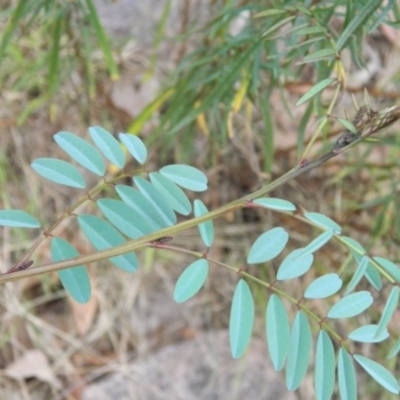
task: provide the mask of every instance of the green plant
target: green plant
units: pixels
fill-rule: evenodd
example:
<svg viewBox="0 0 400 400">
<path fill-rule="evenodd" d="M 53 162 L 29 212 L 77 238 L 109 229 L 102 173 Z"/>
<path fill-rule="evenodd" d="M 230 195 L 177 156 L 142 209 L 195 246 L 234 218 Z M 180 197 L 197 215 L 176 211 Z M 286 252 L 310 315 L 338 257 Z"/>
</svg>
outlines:
<svg viewBox="0 0 400 400">
<path fill-rule="evenodd" d="M 367 97 L 352 122 L 338 118 L 345 130 L 335 144 L 319 158 L 309 161 L 309 150 L 331 119 L 331 113 L 344 86 L 345 75 L 339 54 L 347 43 L 356 45 L 369 18 L 374 15 L 372 28 L 384 19 L 389 8 L 374 16 L 381 3 L 374 1 L 363 5 L 357 15 L 355 8 L 349 7 L 343 32 L 335 38 L 324 26 L 340 2 L 331 3 L 324 9 L 322 1 L 311 11 L 303 5 L 284 3 L 281 7 L 258 14 L 259 19 L 266 16 L 263 37 L 246 34 L 226 47 L 224 54 L 238 57 L 231 67 L 203 77 L 208 82 L 201 82 L 195 74 L 191 79 L 193 85 L 202 84 L 201 101 L 197 107 L 198 88 L 179 86 L 161 123 L 172 127 L 170 137 L 211 108 L 217 113 L 222 102 L 241 103 L 245 92 L 251 98 L 261 99 L 257 92 L 256 74 L 250 79 L 244 64 L 253 63 L 252 72 L 262 62 L 258 52 L 263 45 L 274 47 L 273 37 L 284 24 L 293 24 L 289 35 L 292 41 L 307 36 L 303 47 L 289 49 L 284 64 L 288 67 L 280 69 L 276 49 L 268 65 L 278 76 L 281 70 L 290 73 L 292 59 L 302 58 L 299 69 L 306 63 L 316 64 L 318 80 L 297 103 L 310 102 L 301 124 L 304 128 L 315 110 L 322 118 L 308 145 L 304 147 L 299 134 L 299 161 L 290 171 L 261 189 L 210 212 L 199 199 L 194 201 L 194 217 L 176 225 L 176 212 L 186 215 L 190 214 L 192 206 L 177 184 L 188 190 L 201 191 L 206 189 L 206 178 L 200 171 L 183 165 L 171 165 L 150 174 L 150 182 L 136 175 L 149 173 L 144 166 L 130 172 L 124 171 L 125 157 L 120 144 L 109 133 L 98 127 L 89 128 L 92 140 L 106 158 L 121 171 L 116 175 L 105 176 L 106 168 L 98 151 L 93 145 L 67 132 L 61 132 L 55 136 L 57 142 L 75 162 L 102 178 L 99 184 L 90 190 L 49 228 L 45 230 L 30 251 L 6 274 L 0 277 L 0 283 L 56 270 L 69 294 L 79 302 L 85 303 L 90 298 L 90 283 L 84 264 L 105 258 L 129 272 L 136 270 L 138 265 L 134 251 L 147 247 L 187 253 L 196 259 L 183 273 L 177 282 L 174 294 L 176 302 L 185 301 L 195 295 L 206 279 L 210 264 L 225 267 L 239 276 L 232 302 L 230 332 L 232 356 L 238 358 L 243 354 L 251 336 L 254 318 L 254 303 L 250 284 L 259 284 L 271 293 L 265 308 L 267 341 L 274 367 L 279 371 L 286 364 L 287 389 L 294 390 L 299 386 L 307 368 L 313 339 L 311 327 L 320 329 L 316 346 L 315 369 L 315 391 L 318 399 L 330 398 L 334 387 L 335 347 L 339 348 L 337 355 L 339 390 L 342 398 L 351 399 L 357 396 L 356 378 L 352 357 L 388 391 L 399 394 L 399 384 L 390 372 L 378 363 L 353 351 L 353 342 L 376 343 L 391 339 L 389 357 L 393 359 L 400 349 L 400 340 L 393 331 L 390 336 L 387 327 L 398 305 L 400 274 L 398 266 L 386 258 L 371 256 L 357 241 L 342 235 L 342 228 L 328 217 L 318 213 L 304 212 L 286 199 L 262 197 L 292 179 L 320 165 L 394 122 L 399 116 L 399 107 L 393 106 L 374 112 Z M 278 256 L 286 246 L 290 235 L 284 228 L 278 226 L 260 235 L 249 250 L 246 261 L 240 266 L 232 266 L 209 257 L 207 249 L 213 245 L 213 219 L 246 207 L 274 210 L 300 220 L 323 231 L 304 248 L 296 249 L 283 259 L 274 281 L 261 279 L 247 271 L 247 264 L 264 264 Z M 301 299 L 294 299 L 290 293 L 280 287 L 279 282 L 298 278 L 310 270 L 316 252 L 332 238 L 348 249 L 353 260 L 339 273 L 325 273 L 310 284 Z M 53 159 L 38 159 L 31 165 L 37 172 L 50 180 L 79 189 L 85 189 L 85 181 L 74 165 Z M 371 306 L 373 289 L 385 296 L 384 283 L 393 286 L 378 319 L 372 310 L 367 322 L 344 338 L 336 330 L 335 319 L 353 319 Z M 82 256 L 64 239 L 52 236 L 55 228 L 65 219 L 75 217 L 80 227 L 97 252 Z M 205 247 L 204 253 L 170 245 L 171 238 L 176 233 L 198 224 Z M 40 223 L 31 216 L 16 210 L 2 210 L 0 214 L 0 224 L 9 226 L 39 227 Z M 121 133 L 120 140 L 141 165 L 146 161 L 146 147 L 137 137 Z M 52 265 L 32 267 L 33 251 L 46 239 L 51 239 Z M 94 200 L 108 221 L 91 214 L 74 215 L 79 205 Z M 325 303 L 329 310 L 325 316 L 311 311 L 312 299 L 330 298 Z M 319 95 L 327 87 L 334 93 L 328 107 L 324 106 Z M 287 310 L 282 298 L 298 310 L 291 329 Z M 109 186 L 114 187 L 123 201 L 101 196 Z M 352 293 L 361 280 L 367 280 L 372 288 Z M 116 183 L 131 176 L 137 189 Z M 243 90 L 235 96 L 233 85 L 239 76 Z M 217 38 L 220 33 L 215 26 L 226 21 L 216 19 L 214 26 Z M 333 304 L 344 284 L 343 297 Z M 225 111 L 224 123 L 230 118 Z M 231 52 L 236 47 L 244 52 Z M 265 158 L 271 163 L 272 153 Z M 306 45 L 316 43 L 315 49 Z"/>
<path fill-rule="evenodd" d="M 76 163 L 102 178 L 101 182 L 89 191 L 48 229 L 44 231 L 36 242 L 18 264 L 0 278 L 0 283 L 56 270 L 64 287 L 75 300 L 81 303 L 87 302 L 91 296 L 90 282 L 84 263 L 106 259 L 128 272 L 134 272 L 139 266 L 134 251 L 144 247 L 152 247 L 190 254 L 197 259 L 182 274 L 176 283 L 174 297 L 177 302 L 187 301 L 200 290 L 206 280 L 210 263 L 225 267 L 238 274 L 238 281 L 232 301 L 230 324 L 230 341 L 233 358 L 238 358 L 243 355 L 251 337 L 254 318 L 254 301 L 247 281 L 254 281 L 271 292 L 266 309 L 266 333 L 268 345 L 274 367 L 279 371 L 286 364 L 286 381 L 289 391 L 298 388 L 307 370 L 312 343 L 311 320 L 320 328 L 316 349 L 315 368 L 315 390 L 318 399 L 331 398 L 334 386 L 335 356 L 332 339 L 338 348 L 338 380 L 341 398 L 357 398 L 357 384 L 351 354 L 351 345 L 335 330 L 334 319 L 354 318 L 370 307 L 373 302 L 372 294 L 366 290 L 353 292 L 362 278 L 366 278 L 376 290 L 382 289 L 382 278 L 393 285 L 378 323 L 364 325 L 347 335 L 349 340 L 371 343 L 381 342 L 389 338 L 387 327 L 398 304 L 399 296 L 400 270 L 393 262 L 381 257 L 371 257 L 356 240 L 342 235 L 342 228 L 325 215 L 311 212 L 299 213 L 295 205 L 283 199 L 261 197 L 294 177 L 319 165 L 396 120 L 400 115 L 400 107 L 392 107 L 376 112 L 367 107 L 361 108 L 353 122 L 342 121 L 348 128 L 329 152 L 314 161 L 302 161 L 280 179 L 253 193 L 213 211 L 209 212 L 200 200 L 194 200 L 194 218 L 177 224 L 176 213 L 188 216 L 192 209 L 191 203 L 179 186 L 196 192 L 206 190 L 207 178 L 202 172 L 192 167 L 181 165 L 169 165 L 156 172 L 150 172 L 141 167 L 131 172 L 124 171 L 125 157 L 121 142 L 140 165 L 146 163 L 147 149 L 139 138 L 130 134 L 119 134 L 121 144 L 109 133 L 98 126 L 89 129 L 92 140 L 104 156 L 122 172 L 110 178 L 105 177 L 106 168 L 100 153 L 92 144 L 66 131 L 55 135 L 56 142 Z M 245 264 L 240 267 L 228 265 L 208 257 L 207 252 L 202 253 L 169 245 L 172 234 L 197 225 L 206 250 L 212 246 L 214 238 L 212 219 L 244 207 L 260 207 L 291 215 L 323 231 L 305 247 L 292 251 L 281 263 L 274 282 L 265 281 L 246 271 L 246 264 L 263 264 L 277 257 L 286 246 L 290 234 L 282 227 L 276 227 L 263 233 L 251 246 Z M 302 299 L 296 299 L 280 288 L 277 282 L 297 278 L 307 272 L 313 264 L 314 254 L 333 237 L 348 248 L 358 266 L 354 272 L 347 271 L 349 281 L 341 299 L 331 306 L 326 316 L 316 314 L 304 299 L 328 298 L 338 293 L 344 281 L 337 273 L 327 273 L 314 280 L 307 288 Z M 32 168 L 42 176 L 57 183 L 79 189 L 87 188 L 82 175 L 74 165 L 58 159 L 42 158 L 32 162 Z M 65 218 L 77 217 L 80 229 L 98 252 L 81 256 L 69 242 L 53 235 L 53 231 Z M 389 371 L 377 362 L 358 354 L 352 354 L 353 358 L 379 383 L 392 393 L 399 393 L 400 385 Z M 0 225 L 27 228 L 39 228 L 40 224 L 34 217 L 20 210 L 1 210 Z M 43 241 L 51 239 L 52 265 L 32 267 L 31 254 Z M 108 221 L 91 214 L 75 214 L 75 210 L 85 202 L 94 201 Z M 298 308 L 291 331 L 286 309 L 281 299 L 285 299 Z M 114 187 L 122 201 L 100 196 L 108 186 Z M 117 185 L 118 181 L 131 176 L 136 189 L 126 185 Z M 400 350 L 400 340 L 399 337 L 388 355 L 393 358 Z M 139 173 L 147 173 L 151 181 L 138 177 Z"/>
</svg>

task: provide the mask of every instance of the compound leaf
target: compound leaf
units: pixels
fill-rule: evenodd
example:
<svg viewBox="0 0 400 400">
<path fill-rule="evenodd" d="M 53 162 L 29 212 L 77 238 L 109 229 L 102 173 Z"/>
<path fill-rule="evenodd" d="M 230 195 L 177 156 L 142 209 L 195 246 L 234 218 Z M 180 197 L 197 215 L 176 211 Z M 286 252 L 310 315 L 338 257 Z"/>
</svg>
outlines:
<svg viewBox="0 0 400 400">
<path fill-rule="evenodd" d="M 282 302 L 278 296 L 274 294 L 272 294 L 268 303 L 266 311 L 266 335 L 269 352 L 275 370 L 280 371 L 283 367 L 288 353 L 290 333 L 290 327 L 287 312 Z"/>
<path fill-rule="evenodd" d="M 180 276 L 177 281 L 174 292 L 174 298 L 176 302 L 181 303 L 188 300 L 192 297 L 200 290 L 204 283 L 207 277 L 209 268 L 208 261 L 204 259 L 200 259 L 190 264 Z"/>
<path fill-rule="evenodd" d="M 229 328 L 231 351 L 233 358 L 237 359 L 243 354 L 250 340 L 254 321 L 254 301 L 248 284 L 242 279 L 240 279 L 236 287 L 233 298 L 231 308 Z"/>
<path fill-rule="evenodd" d="M 62 160 L 55 159 L 49 158 L 37 158 L 30 166 L 40 175 L 45 178 L 49 180 L 57 183 L 63 185 L 76 188 L 86 188 L 86 183 L 81 173 L 71 164 Z"/>
<path fill-rule="evenodd" d="M 189 190 L 198 192 L 203 191 L 207 189 L 207 178 L 205 174 L 196 168 L 190 166 L 179 164 L 175 164 L 173 165 L 169 165 L 161 168 L 159 172 L 166 177 L 178 185 L 184 188 Z"/>
<path fill-rule="evenodd" d="M 89 127 L 89 132 L 92 139 L 96 145 L 110 162 L 117 166 L 118 168 L 122 169 L 125 164 L 125 155 L 120 144 L 117 139 L 115 139 L 113 135 L 101 127 L 97 126 Z"/>
<path fill-rule="evenodd" d="M 367 291 L 361 291 L 346 296 L 342 298 L 336 303 L 332 306 L 327 315 L 329 319 L 330 318 L 349 318 L 357 315 L 361 313 L 369 307 L 373 303 L 373 299 L 371 293 Z"/>
<path fill-rule="evenodd" d="M 126 242 L 125 238 L 108 222 L 95 216 L 82 214 L 78 216 L 78 223 L 91 244 L 98 250 L 103 250 L 117 246 Z M 118 267 L 128 272 L 133 272 L 137 270 L 138 266 L 138 261 L 134 252 L 127 253 L 108 259 Z"/>
<path fill-rule="evenodd" d="M 63 286 L 71 297 L 79 303 L 83 304 L 89 301 L 91 294 L 91 289 L 89 277 L 87 272 L 85 266 L 81 265 L 71 268 L 57 271 L 57 273 Z M 51 254 L 53 262 L 61 261 L 77 257 L 80 255 L 76 249 L 69 243 L 63 239 L 55 237 L 51 242 Z"/>
<path fill-rule="evenodd" d="M 330 400 L 333 392 L 335 377 L 335 357 L 333 344 L 328 334 L 323 330 L 321 330 L 318 338 L 316 351 L 315 372 L 314 382 L 315 386 L 315 392 L 317 400 Z"/>
<path fill-rule="evenodd" d="M 309 361 L 312 339 L 311 331 L 308 320 L 302 311 L 299 311 L 296 315 L 290 336 L 286 370 L 286 385 L 289 390 L 296 390 L 299 386 L 306 373 Z"/>
<path fill-rule="evenodd" d="M 268 261 L 274 258 L 279 255 L 286 245 L 288 241 L 289 237 L 288 233 L 284 229 L 280 227 L 276 227 L 266 232 L 260 236 L 256 240 L 251 247 L 250 251 L 247 258 L 247 262 L 251 264 L 260 263 Z"/>
<path fill-rule="evenodd" d="M 60 147 L 72 158 L 83 167 L 100 176 L 103 176 L 105 172 L 105 166 L 102 157 L 95 147 L 83 139 L 74 134 L 67 132 L 59 132 L 54 137 L 55 140 Z"/>
<path fill-rule="evenodd" d="M 0 210 L 0 226 L 16 227 L 21 228 L 37 228 L 41 227 L 40 222 L 35 218 L 26 212 L 19 210 Z"/>
<path fill-rule="evenodd" d="M 130 154 L 141 164 L 145 163 L 147 156 L 147 149 L 143 142 L 140 138 L 135 135 L 128 133 L 120 133 L 119 138 L 126 147 Z"/>
</svg>

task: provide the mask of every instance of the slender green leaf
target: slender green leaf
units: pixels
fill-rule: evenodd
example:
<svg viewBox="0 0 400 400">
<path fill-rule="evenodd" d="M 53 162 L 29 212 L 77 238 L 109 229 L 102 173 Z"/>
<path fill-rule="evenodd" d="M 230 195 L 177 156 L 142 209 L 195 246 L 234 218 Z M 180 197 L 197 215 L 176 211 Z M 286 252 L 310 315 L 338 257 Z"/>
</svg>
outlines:
<svg viewBox="0 0 400 400">
<path fill-rule="evenodd" d="M 276 227 L 266 232 L 260 236 L 258 238 L 252 245 L 247 258 L 247 262 L 250 264 L 262 263 L 270 260 L 274 258 L 279 255 L 286 245 L 288 241 L 289 237 L 288 233 L 284 229 L 280 227 Z"/>
<path fill-rule="evenodd" d="M 327 400 L 331 399 L 334 387 L 335 377 L 335 357 L 333 344 L 328 334 L 323 330 L 321 330 L 318 337 L 315 360 L 315 373 L 314 380 L 316 399 L 319 400 Z"/>
<path fill-rule="evenodd" d="M 399 384 L 393 375 L 384 367 L 376 362 L 361 355 L 355 354 L 354 357 L 355 359 L 363 368 L 370 376 L 391 393 L 400 394 L 400 388 Z"/>
<path fill-rule="evenodd" d="M 119 138 L 126 147 L 130 154 L 141 164 L 145 163 L 147 156 L 147 150 L 145 145 L 141 139 L 135 135 L 128 133 L 120 133 Z"/>
<path fill-rule="evenodd" d="M 378 334 L 378 325 L 374 324 L 366 325 L 358 328 L 349 334 L 348 338 L 355 341 L 366 343 L 377 343 L 383 341 L 389 337 L 389 334 L 386 329 Z"/>
<path fill-rule="evenodd" d="M 19 210 L 0 210 L 0 226 L 16 227 L 23 228 L 40 228 L 41 226 L 40 222 L 35 218 L 29 214 L 23 211 Z"/>
<path fill-rule="evenodd" d="M 213 222 L 211 221 L 206 221 L 206 222 L 199 224 L 198 227 L 200 234 L 201 237 L 204 243 L 208 248 L 212 245 L 214 238 L 214 229 Z M 208 213 L 208 210 L 201 200 L 197 199 L 194 202 L 194 211 L 195 217 L 199 217 Z"/>
<path fill-rule="evenodd" d="M 340 118 L 336 118 L 338 122 L 342 125 L 348 130 L 354 134 L 357 134 L 358 132 L 357 128 L 353 125 L 353 123 L 345 119 Z"/>
<path fill-rule="evenodd" d="M 363 7 L 359 10 L 357 14 L 346 27 L 339 38 L 336 43 L 337 49 L 339 51 L 341 51 L 351 37 L 360 27 L 364 26 L 365 22 L 368 18 L 372 16 L 376 9 L 382 4 L 381 0 L 372 0 L 365 2 Z"/>
<path fill-rule="evenodd" d="M 109 40 L 103 28 L 97 13 L 96 8 L 91 0 L 85 0 L 89 12 L 90 22 L 94 27 L 96 32 L 96 36 L 98 40 L 104 55 L 107 67 L 109 71 L 110 75 L 113 80 L 118 80 L 119 76 L 118 68 L 112 54 L 112 49 L 109 43 Z"/>
<path fill-rule="evenodd" d="M 141 237 L 153 232 L 153 230 L 141 214 L 123 202 L 118 200 L 105 198 L 97 201 L 97 204 L 102 212 L 111 223 L 118 229 L 127 236 L 133 239 Z"/>
<path fill-rule="evenodd" d="M 306 373 L 308 366 L 311 348 L 312 338 L 311 331 L 307 317 L 300 310 L 296 315 L 290 336 L 286 370 L 286 385 L 289 390 L 294 390 L 299 387 Z"/>
<path fill-rule="evenodd" d="M 184 192 L 173 182 L 169 179 L 157 172 L 153 172 L 149 175 L 152 184 L 162 193 L 165 199 L 172 208 L 177 212 L 183 215 L 189 215 L 192 209 L 191 204 L 188 198 Z"/>
<path fill-rule="evenodd" d="M 185 165 L 177 164 L 166 166 L 160 169 L 160 173 L 178 185 L 184 188 L 189 190 L 198 192 L 203 191 L 207 189 L 207 178 L 204 173 L 197 169 L 193 167 Z"/>
<path fill-rule="evenodd" d="M 370 34 L 376 30 L 384 21 L 384 20 L 388 14 L 392 9 L 394 4 L 395 4 L 395 0 L 389 0 L 383 9 L 381 13 L 375 21 L 373 25 L 369 28 L 368 33 L 369 34 Z"/>
<path fill-rule="evenodd" d="M 106 221 L 95 216 L 82 214 L 78 216 L 78 222 L 83 232 L 95 249 L 99 250 L 103 250 L 117 246 L 126 242 L 125 238 L 110 224 Z M 118 267 L 128 272 L 135 272 L 138 268 L 138 261 L 134 252 L 124 254 L 108 259 Z"/>
<path fill-rule="evenodd" d="M 326 298 L 338 292 L 342 286 L 343 283 L 341 279 L 338 275 L 334 273 L 330 273 L 322 276 L 313 281 L 307 288 L 304 295 L 305 298 L 310 298 L 317 299 Z"/>
<path fill-rule="evenodd" d="M 58 271 L 57 273 L 63 286 L 71 297 L 79 303 L 83 304 L 89 301 L 91 294 L 90 280 L 87 272 L 85 266 L 82 265 L 71 268 Z M 51 242 L 51 254 L 53 262 L 61 261 L 80 256 L 79 252 L 69 243 L 63 239 L 55 237 Z"/>
<path fill-rule="evenodd" d="M 283 19 L 282 19 L 273 25 L 262 34 L 262 37 L 264 37 L 280 28 L 282 26 L 286 24 L 296 18 L 295 16 L 290 16 Z"/>
<path fill-rule="evenodd" d="M 261 198 L 254 200 L 253 203 L 258 204 L 264 207 L 275 210 L 284 211 L 294 211 L 296 210 L 296 206 L 292 203 L 286 200 L 281 199 L 277 198 Z"/>
<path fill-rule="evenodd" d="M 334 49 L 330 48 L 326 48 L 314 52 L 305 56 L 301 62 L 302 63 L 313 62 L 323 60 L 327 58 L 330 58 L 337 55 Z"/>
<path fill-rule="evenodd" d="M 296 35 L 307 35 L 319 33 L 326 34 L 326 30 L 323 28 L 319 26 L 309 26 L 305 28 L 302 28 L 296 31 Z"/>
<path fill-rule="evenodd" d="M 338 375 L 339 391 L 341 396 L 341 400 L 357 400 L 357 380 L 353 363 L 351 358 L 347 351 L 343 348 L 339 349 L 338 366 Z"/>
<path fill-rule="evenodd" d="M 232 356 L 236 359 L 242 356 L 250 340 L 254 321 L 254 301 L 248 284 L 242 279 L 240 279 L 236 287 L 232 302 L 229 327 L 230 339 L 230 344 Z"/>
<path fill-rule="evenodd" d="M 175 224 L 177 220 L 176 215 L 172 209 L 164 198 L 161 192 L 152 184 L 148 181 L 140 177 L 136 177 L 133 179 L 135 184 L 139 190 L 143 195 L 154 207 L 167 226 L 171 226 Z"/>
<path fill-rule="evenodd" d="M 254 15 L 254 18 L 266 17 L 268 16 L 280 14 L 288 12 L 284 9 L 269 9 L 258 13 Z"/>
<path fill-rule="evenodd" d="M 324 228 L 328 229 L 332 229 L 336 234 L 340 234 L 341 232 L 341 228 L 338 224 L 328 217 L 322 214 L 314 212 L 309 212 L 304 214 L 304 217 L 318 225 Z"/>
<path fill-rule="evenodd" d="M 209 268 L 208 261 L 204 259 L 200 259 L 190 264 L 180 276 L 176 284 L 174 292 L 174 298 L 176 302 L 181 303 L 186 301 L 194 296 L 202 287 L 207 277 Z"/>
<path fill-rule="evenodd" d="M 89 132 L 92 139 L 96 145 L 110 162 L 117 166 L 118 168 L 122 169 L 125 164 L 125 155 L 120 143 L 116 138 L 107 131 L 101 127 L 97 126 L 89 127 Z"/>
<path fill-rule="evenodd" d="M 310 99 L 330 85 L 337 80 L 333 78 L 326 78 L 316 84 L 311 88 L 297 101 L 296 106 L 298 106 L 304 103 Z"/>
<path fill-rule="evenodd" d="M 71 164 L 61 160 L 49 158 L 37 158 L 30 166 L 40 175 L 45 178 L 49 180 L 57 183 L 63 185 L 76 188 L 86 188 L 86 183 L 81 173 Z"/>
<path fill-rule="evenodd" d="M 67 132 L 59 132 L 53 137 L 57 143 L 68 155 L 85 168 L 98 175 L 103 176 L 105 172 L 105 166 L 102 158 L 100 154 L 95 147 L 86 141 L 74 134 Z"/>
<path fill-rule="evenodd" d="M 363 256 L 353 276 L 346 289 L 345 294 L 346 295 L 352 292 L 356 286 L 360 281 L 365 274 L 366 273 L 369 262 L 369 260 L 368 256 Z"/>
<path fill-rule="evenodd" d="M 398 306 L 399 300 L 399 287 L 394 286 L 391 291 L 384 308 L 378 325 L 378 329 L 375 336 L 380 336 L 385 330 Z"/>
<path fill-rule="evenodd" d="M 280 371 L 283 367 L 288 353 L 290 333 L 289 319 L 288 318 L 287 312 L 282 302 L 278 296 L 272 293 L 266 311 L 266 335 L 269 352 L 272 363 L 276 371 Z"/>
<path fill-rule="evenodd" d="M 373 299 L 370 292 L 366 291 L 358 291 L 360 292 L 353 293 L 342 298 L 338 302 L 333 305 L 327 314 L 328 318 L 349 318 L 357 315 L 361 313 L 369 307 L 373 303 Z"/>
<path fill-rule="evenodd" d="M 304 252 L 304 248 L 300 248 L 293 251 L 284 259 L 278 270 L 277 275 L 277 280 L 283 280 L 292 279 L 300 276 L 306 273 L 310 268 L 313 262 L 314 258 L 313 254 L 302 255 Z"/>
</svg>

